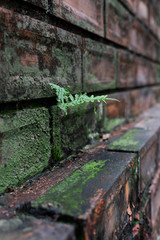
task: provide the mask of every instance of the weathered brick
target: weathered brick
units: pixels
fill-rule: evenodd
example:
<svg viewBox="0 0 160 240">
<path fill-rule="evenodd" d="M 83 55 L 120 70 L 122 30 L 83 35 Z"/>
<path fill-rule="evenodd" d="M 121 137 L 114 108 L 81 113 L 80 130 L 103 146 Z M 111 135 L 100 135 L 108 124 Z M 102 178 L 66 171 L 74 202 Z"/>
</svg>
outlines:
<svg viewBox="0 0 160 240">
<path fill-rule="evenodd" d="M 83 56 L 83 74 L 84 78 L 83 80 L 84 90 L 89 92 L 90 91 L 95 91 L 99 90 L 115 88 L 116 82 L 116 74 L 117 76 L 116 69 L 116 50 L 113 48 L 89 39 L 84 39 L 83 42 L 83 47 L 84 51 Z"/>
<path fill-rule="evenodd" d="M 136 12 L 137 4 L 137 0 L 121 0 L 131 11 L 135 13 Z"/>
<path fill-rule="evenodd" d="M 131 54 L 124 51 L 119 51 L 118 56 L 118 86 L 119 88 L 123 88 L 132 87 L 136 85 L 136 61 L 135 56 Z"/>
<path fill-rule="evenodd" d="M 44 108 L 40 108 L 38 109 L 27 109 L 19 111 L 14 111 L 10 113 L 5 113 L 0 115 L 0 132 L 2 137 L 1 139 L 0 152 L 1 158 L 0 173 L 1 177 L 0 184 L 0 192 L 3 192 L 7 187 L 11 187 L 26 180 L 29 177 L 33 176 L 41 171 L 48 166 L 48 161 L 50 157 L 51 152 L 50 141 L 49 116 L 48 110 Z"/>
<path fill-rule="evenodd" d="M 133 18 L 132 22 L 130 26 L 129 35 L 129 47 L 133 50 L 137 52 L 143 54 L 141 55 L 145 54 L 147 48 L 145 48 L 145 43 L 144 43 L 146 35 L 146 32 L 144 27 L 143 26 L 143 25 Z"/>
<path fill-rule="evenodd" d="M 150 78 L 150 69 L 149 67 L 150 63 L 146 60 L 142 58 L 138 58 L 136 59 L 137 65 L 136 80 L 136 85 L 139 86 L 148 85 L 150 80 L 153 80 L 151 79 Z"/>
<path fill-rule="evenodd" d="M 148 27 L 149 19 L 149 0 L 137 0 L 137 15 L 141 20 L 145 22 Z"/>
<path fill-rule="evenodd" d="M 119 100 L 121 102 L 112 101 L 108 101 L 106 106 L 107 118 L 111 119 L 116 118 L 121 118 L 125 117 L 126 118 L 133 117 L 137 116 L 145 111 L 150 107 L 156 104 L 160 99 L 159 93 L 160 91 L 160 87 L 156 86 L 157 87 L 150 87 L 142 89 L 123 91 L 125 92 L 115 93 L 108 96 Z"/>
<path fill-rule="evenodd" d="M 113 101 L 108 101 L 106 107 L 107 118 L 111 119 L 116 118 L 127 118 L 128 114 L 129 106 L 129 93 L 125 93 L 121 92 L 123 93 L 118 93 L 110 95 L 111 98 L 114 98 L 120 101 L 121 102 Z"/>
<path fill-rule="evenodd" d="M 101 0 L 92 1 L 90 0 L 62 0 L 61 3 L 61 17 L 66 20 L 89 31 L 97 34 L 101 36 L 104 36 L 103 16 L 103 1 Z"/>
<path fill-rule="evenodd" d="M 140 160 L 140 188 L 142 191 L 150 185 L 156 171 L 157 161 L 157 146 L 158 136 L 160 128 L 160 124 L 158 123 L 156 119 L 147 119 L 135 125 L 135 128 L 125 134 L 117 140 L 113 142 L 109 148 L 111 150 L 119 150 L 129 152 L 139 152 Z"/>
<path fill-rule="evenodd" d="M 155 39 L 153 35 L 151 35 L 149 31 L 146 31 L 146 35 L 144 39 L 145 40 L 144 45 L 146 49 L 146 51 L 144 51 L 144 55 L 145 55 L 152 59 L 156 61 L 157 60 L 159 59 L 159 44 L 156 39 Z"/>
<path fill-rule="evenodd" d="M 157 60 L 158 58 L 159 45 L 157 41 L 151 33 L 150 35 L 150 31 L 147 29 L 139 22 L 135 19 L 134 18 L 130 27 L 129 36 L 129 47 L 134 51 L 150 58 L 154 60 Z"/>
<path fill-rule="evenodd" d="M 156 141 L 151 145 L 149 150 L 141 157 L 141 174 L 140 178 L 141 190 L 143 190 L 151 184 L 152 180 L 154 177 L 156 171 L 157 155 L 157 138 Z"/>
<path fill-rule="evenodd" d="M 58 107 L 53 106 L 52 109 L 52 115 L 54 120 L 52 125 L 53 129 L 53 148 L 52 146 L 53 152 L 53 157 L 55 157 L 54 161 L 57 161 L 55 154 L 56 152 L 55 151 L 59 152 L 61 156 L 59 157 L 66 156 L 67 156 L 76 151 L 87 144 L 91 139 L 91 142 L 94 137 L 93 133 L 94 135 L 95 133 L 95 138 L 99 136 L 98 132 L 100 131 L 102 127 L 104 114 L 103 111 L 103 103 L 96 104 L 96 114 L 94 111 L 94 104 L 90 103 L 91 104 L 85 103 L 87 104 L 82 104 L 76 107 L 72 107 L 69 111 L 67 116 L 63 116 L 63 113 L 59 111 Z"/>
<path fill-rule="evenodd" d="M 128 218 L 127 209 L 131 202 L 133 202 L 134 197 L 138 191 L 138 183 L 137 185 L 138 178 L 136 173 L 138 165 L 136 155 L 132 153 L 123 153 L 107 152 L 105 148 L 99 147 L 98 151 L 95 154 L 91 153 L 87 153 L 85 157 L 89 160 L 87 163 L 73 173 L 36 200 L 31 203 L 33 207 L 37 208 L 39 204 L 47 207 L 48 202 L 52 203 L 57 210 L 63 215 L 71 216 L 77 219 L 80 219 L 83 224 L 84 228 L 80 227 L 85 233 L 86 239 L 113 239 L 110 237 L 121 231 L 121 228 L 124 222 Z M 110 206 L 113 206 L 113 211 L 111 210 Z M 109 225 L 111 229 L 108 228 Z M 113 232 L 110 230 L 113 229 Z"/>
<path fill-rule="evenodd" d="M 4 33 L 3 43 L 2 43 L 0 52 L 1 64 L 0 68 L 1 76 L 1 82 L 0 101 L 6 101 L 53 96 L 53 91 L 50 90 L 49 82 L 58 83 L 62 85 L 70 85 L 72 90 L 76 89 L 80 90 L 81 86 L 81 37 L 76 36 L 76 35 L 29 17 L 23 15 L 17 14 L 12 11 L 0 8 L 1 29 Z"/>
<path fill-rule="evenodd" d="M 42 8 L 46 10 L 48 9 L 48 1 L 46 0 L 23 0 L 26 2 L 32 3 L 32 4 Z"/>
<path fill-rule="evenodd" d="M 145 89 L 137 90 L 130 91 L 130 104 L 129 108 L 130 114 L 129 112 L 130 117 L 134 117 L 139 115 L 141 113 L 148 109 L 152 104 L 152 102 L 154 98 L 155 97 L 153 92 L 152 92 L 150 88 L 143 88 Z"/>
<path fill-rule="evenodd" d="M 124 46 L 126 46 L 128 45 L 129 27 L 131 19 L 131 15 L 129 13 L 118 0 L 110 0 L 106 1 L 106 38 L 108 39 Z"/>
</svg>

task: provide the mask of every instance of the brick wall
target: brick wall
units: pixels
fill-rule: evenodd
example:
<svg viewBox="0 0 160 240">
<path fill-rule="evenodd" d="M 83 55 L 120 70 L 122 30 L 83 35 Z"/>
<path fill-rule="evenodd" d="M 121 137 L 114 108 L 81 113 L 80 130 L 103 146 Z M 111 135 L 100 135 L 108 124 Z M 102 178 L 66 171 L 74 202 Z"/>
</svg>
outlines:
<svg viewBox="0 0 160 240">
<path fill-rule="evenodd" d="M 8 0 L 0 2 L 0 107 L 0 168 L 2 179 L 0 183 L 0 193 L 7 188 L 21 183 L 26 179 L 41 171 L 45 168 L 52 165 L 61 157 L 67 156 L 88 143 L 89 137 L 94 133 L 104 132 L 104 120 L 106 125 L 113 119 L 118 119 L 117 123 L 134 118 L 159 101 L 160 81 L 160 35 L 159 14 L 160 6 L 158 1 L 130 0 L 125 1 L 121 0 L 48 0 L 27 0 L 21 1 Z M 107 105 L 97 105 L 98 113 L 94 115 L 94 108 L 92 104 L 70 112 L 66 118 L 57 108 L 55 94 L 51 89 L 49 83 L 55 83 L 65 87 L 69 85 L 72 93 L 83 92 L 97 95 L 108 94 L 120 100 L 120 103 L 110 101 Z"/>
</svg>

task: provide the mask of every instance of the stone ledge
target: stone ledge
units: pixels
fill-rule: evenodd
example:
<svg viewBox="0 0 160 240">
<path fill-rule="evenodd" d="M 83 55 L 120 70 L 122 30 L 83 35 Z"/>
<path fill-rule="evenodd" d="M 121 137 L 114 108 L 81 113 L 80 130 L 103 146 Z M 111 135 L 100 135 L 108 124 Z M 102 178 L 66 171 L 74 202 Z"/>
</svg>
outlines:
<svg viewBox="0 0 160 240">
<path fill-rule="evenodd" d="M 102 143 L 78 156 L 75 161 L 73 159 L 67 164 L 62 165 L 58 170 L 54 169 L 46 176 L 46 183 L 51 180 L 47 186 L 42 187 L 38 186 L 37 182 L 43 179 L 37 180 L 31 184 L 30 189 L 26 187 L 20 189 L 15 193 L 12 194 L 13 198 L 8 201 L 6 196 L 0 200 L 9 204 L 14 204 L 14 210 L 17 203 L 21 204 L 24 200 L 21 199 L 22 194 L 25 201 L 32 200 L 26 209 L 24 204 L 19 210 L 35 215 L 40 214 L 44 217 L 49 216 L 54 219 L 68 223 L 68 221 L 76 226 L 85 239 L 124 239 L 129 234 L 130 239 L 136 239 L 135 230 L 138 222 L 142 221 L 137 216 L 139 209 L 144 209 L 147 217 L 151 218 L 151 228 L 155 226 L 156 219 L 159 219 L 159 204 L 156 209 L 154 203 L 159 200 L 159 174 L 157 171 L 157 157 L 159 153 L 158 143 L 159 131 L 159 124 L 156 117 L 154 119 L 150 114 L 153 110 L 156 116 L 156 108 L 159 112 L 159 105 L 154 108 L 147 111 L 146 115 L 152 117 L 147 117 L 141 121 L 135 124 L 136 136 L 139 140 L 140 145 L 136 149 L 131 146 L 123 152 L 119 149 L 107 151 L 107 143 Z M 36 192 L 39 187 L 39 193 L 33 197 L 33 193 L 34 187 Z M 124 138 L 125 134 L 119 138 Z M 143 221 L 144 228 L 146 223 Z M 58 171 L 60 175 L 56 175 Z M 149 210 L 152 209 L 152 214 Z"/>
</svg>

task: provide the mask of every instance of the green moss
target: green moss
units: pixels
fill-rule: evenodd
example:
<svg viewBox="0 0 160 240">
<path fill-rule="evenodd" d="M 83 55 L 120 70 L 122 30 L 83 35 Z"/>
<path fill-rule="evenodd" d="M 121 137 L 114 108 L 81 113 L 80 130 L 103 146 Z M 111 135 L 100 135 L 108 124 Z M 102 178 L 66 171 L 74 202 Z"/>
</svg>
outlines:
<svg viewBox="0 0 160 240">
<path fill-rule="evenodd" d="M 118 126 L 124 123 L 125 121 L 125 119 L 124 118 L 120 118 L 110 119 L 105 118 L 103 127 L 103 131 L 106 132 L 111 132 Z"/>
<path fill-rule="evenodd" d="M 1 151 L 2 161 L 0 167 L 0 173 L 1 177 L 0 184 L 0 192 L 2 192 L 8 187 L 14 186 L 22 183 L 28 178 L 42 171 L 46 167 L 48 166 L 48 160 L 50 156 L 51 152 L 50 142 L 49 119 L 49 115 L 47 109 L 43 108 L 36 110 L 28 110 L 30 109 L 20 111 L 14 114 L 4 115 L 4 119 L 2 114 L 0 119 L 3 119 L 3 124 L 1 120 L 1 128 L 3 129 L 4 124 L 4 129 L 1 141 Z M 26 118 L 26 123 L 24 122 Z"/>
<path fill-rule="evenodd" d="M 144 131 L 141 129 L 132 129 L 132 130 L 128 132 L 121 137 L 117 140 L 113 142 L 109 148 L 109 149 L 114 150 L 118 150 L 120 149 L 124 151 L 131 151 L 135 152 L 139 151 L 140 147 L 143 143 L 142 143 L 140 138 L 138 136 L 140 132 L 141 135 L 141 131 L 143 135 Z"/>
<path fill-rule="evenodd" d="M 103 168 L 107 160 L 101 160 L 96 162 L 92 161 L 84 165 L 81 169 L 76 171 L 64 180 L 58 184 L 50 190 L 44 195 L 40 197 L 37 201 L 33 202 L 33 206 L 37 206 L 41 204 L 49 202 L 53 203 L 56 208 L 59 203 L 61 206 L 62 213 L 67 214 L 73 215 L 74 214 L 79 215 L 83 212 L 81 208 L 84 202 L 83 193 L 83 187 L 88 184 L 86 183 L 91 179 L 97 176 L 97 174 L 105 169 Z"/>
</svg>

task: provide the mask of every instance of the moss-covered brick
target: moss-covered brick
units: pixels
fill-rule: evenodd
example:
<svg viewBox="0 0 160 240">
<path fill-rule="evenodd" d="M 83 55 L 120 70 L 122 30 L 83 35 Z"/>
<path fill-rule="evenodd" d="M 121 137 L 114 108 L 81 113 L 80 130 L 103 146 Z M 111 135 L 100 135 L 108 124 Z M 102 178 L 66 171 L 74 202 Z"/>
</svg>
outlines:
<svg viewBox="0 0 160 240">
<path fill-rule="evenodd" d="M 38 200 L 33 201 L 32 206 L 36 207 L 40 204 L 44 205 L 48 203 L 48 202 L 54 204 L 55 209 L 59 207 L 63 214 L 65 214 L 76 217 L 79 217 L 84 220 L 91 214 L 91 210 L 93 210 L 101 197 L 104 197 L 105 193 L 109 190 L 111 185 L 119 176 L 123 172 L 125 168 L 130 162 L 135 161 L 136 157 L 134 154 L 122 153 L 110 153 L 103 149 L 93 156 L 93 160 L 91 160 L 79 169 L 74 172 L 62 181 L 48 191 L 37 199 Z"/>
<path fill-rule="evenodd" d="M 140 152 L 142 156 L 148 149 L 149 149 L 157 137 L 157 128 L 155 129 L 146 129 L 148 130 L 141 128 L 134 128 L 123 135 L 116 140 L 111 143 L 109 147 L 109 150 L 117 150 L 129 152 Z"/>
<path fill-rule="evenodd" d="M 48 161 L 50 157 L 51 153 L 50 139 L 49 116 L 48 110 L 44 108 L 37 109 L 27 109 L 8 113 L 4 113 L 0 115 L 0 136 L 1 140 L 0 149 L 1 160 L 0 169 L 0 192 L 2 192 L 7 188 L 23 183 L 27 178 L 31 177 L 40 172 L 46 167 L 48 166 Z"/>
<path fill-rule="evenodd" d="M 82 104 L 76 107 L 74 107 L 69 111 L 67 116 L 64 116 L 64 113 L 63 113 L 55 106 L 52 107 L 52 116 L 53 120 L 52 124 L 53 138 L 53 144 L 52 148 L 54 161 L 58 161 L 61 157 L 67 156 L 76 151 L 87 144 L 92 136 L 93 133 L 96 133 L 102 130 L 104 114 L 103 111 L 103 103 L 100 103 L 96 105 L 96 114 L 94 111 L 94 104 L 90 104 L 86 103 L 88 104 Z"/>
<path fill-rule="evenodd" d="M 103 15 L 103 0 L 96 0 L 92 1 L 88 0 L 79 0 L 77 1 L 73 0 L 67 1 L 69 0 L 62 0 L 61 3 L 61 11 L 60 15 L 63 19 L 68 21 L 89 31 L 97 34 L 101 36 L 104 36 L 104 32 Z"/>
<path fill-rule="evenodd" d="M 116 87 L 116 80 L 117 76 L 116 65 L 117 60 L 116 49 L 107 46 L 101 43 L 88 39 L 83 39 L 83 82 L 84 90 L 89 92 L 90 91 L 104 90 L 108 89 L 112 89 Z"/>
<path fill-rule="evenodd" d="M 122 88 L 127 87 L 132 87 L 136 85 L 136 70 L 137 68 L 136 63 L 136 59 L 134 55 L 127 52 L 121 50 L 118 54 L 118 87 Z"/>
<path fill-rule="evenodd" d="M 30 18 L 30 17 L 14 13 L 12 11 L 0 8 L 0 19 L 1 23 L 0 30 L 2 34 L 2 39 L 0 43 L 1 48 L 0 49 L 0 70 L 1 74 L 0 79 L 1 88 L 0 93 L 0 101 L 10 101 L 53 96 L 54 94 L 49 85 L 50 82 L 57 83 L 63 85 L 69 85 L 72 91 L 76 90 L 80 91 L 81 87 L 81 37 L 35 19 Z"/>
<path fill-rule="evenodd" d="M 128 46 L 128 40 L 130 24 L 131 19 L 131 15 L 123 6 L 118 0 L 105 0 L 106 2 L 106 11 L 105 15 L 106 23 L 106 38 L 108 39 L 124 46 Z"/>
<path fill-rule="evenodd" d="M 47 11 L 48 7 L 48 1 L 46 0 L 23 0 L 25 1 L 33 4 L 34 5 L 35 5 L 44 9 Z M 53 1 L 55 0 L 51 0 Z"/>
</svg>

